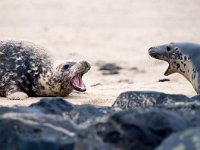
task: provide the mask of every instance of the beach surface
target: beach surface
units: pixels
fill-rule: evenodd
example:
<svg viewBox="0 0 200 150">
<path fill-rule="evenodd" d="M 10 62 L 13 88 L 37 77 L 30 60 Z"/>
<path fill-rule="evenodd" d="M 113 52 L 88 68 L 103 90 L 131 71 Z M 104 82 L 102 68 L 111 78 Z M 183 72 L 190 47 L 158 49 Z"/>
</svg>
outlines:
<svg viewBox="0 0 200 150">
<path fill-rule="evenodd" d="M 200 34 L 199 30 L 200 24 L 200 0 L 194 0 L 187 1 L 177 0 L 170 1 L 166 0 L 159 1 L 157 0 L 103 0 L 96 1 L 90 0 L 57 0 L 37 0 L 33 1 L 29 0 L 0 0 L 0 40 L 23 40 L 33 42 L 46 48 L 48 52 L 53 58 L 56 64 L 64 60 L 72 59 L 81 60 L 86 60 L 91 63 L 92 68 L 83 78 L 87 87 L 87 91 L 83 93 L 75 92 L 64 98 L 75 104 L 92 104 L 104 106 L 111 106 L 117 97 L 121 92 L 134 90 L 139 91 L 157 91 L 172 94 L 183 94 L 190 97 L 196 94 L 192 86 L 184 77 L 179 74 L 174 74 L 167 77 L 163 75 L 168 66 L 167 63 L 153 59 L 148 54 L 149 47 L 172 42 L 181 42 L 186 41 L 191 42 L 200 43 Z M 40 100 L 40 97 L 23 100 L 10 100 L 0 97 L 0 106 L 15 106 L 13 105 L 27 106 Z M 110 63 L 121 67 L 118 74 L 106 75 L 98 69 L 102 66 Z M 169 81 L 159 82 L 162 79 L 169 79 Z"/>
</svg>

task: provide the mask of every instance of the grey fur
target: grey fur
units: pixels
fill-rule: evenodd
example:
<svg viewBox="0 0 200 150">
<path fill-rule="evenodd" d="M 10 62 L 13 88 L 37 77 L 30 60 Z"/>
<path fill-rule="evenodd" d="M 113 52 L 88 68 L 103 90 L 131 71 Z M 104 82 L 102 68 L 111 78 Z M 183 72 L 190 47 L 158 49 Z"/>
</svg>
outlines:
<svg viewBox="0 0 200 150">
<path fill-rule="evenodd" d="M 199 77 L 200 69 L 200 46 L 199 44 L 184 42 L 181 42 L 177 43 L 172 43 L 158 46 L 152 47 L 149 50 L 149 55 L 157 59 L 163 60 L 169 63 L 169 66 L 165 73 L 166 76 L 171 74 L 174 73 L 179 73 L 183 75 L 193 86 L 195 90 L 199 95 L 200 91 L 200 75 Z"/>
<path fill-rule="evenodd" d="M 0 95 L 5 96 L 10 99 L 24 99 L 30 96 L 67 96 L 74 89 L 70 82 L 74 76 L 81 75 L 85 74 L 90 68 L 90 64 L 86 61 L 82 61 L 78 62 L 74 61 L 65 62 L 61 64 L 55 69 L 54 69 L 52 61 L 48 54 L 46 53 L 45 49 L 34 44 L 30 42 L 20 41 L 0 41 Z M 62 69 L 66 65 L 70 66 L 66 69 Z"/>
</svg>

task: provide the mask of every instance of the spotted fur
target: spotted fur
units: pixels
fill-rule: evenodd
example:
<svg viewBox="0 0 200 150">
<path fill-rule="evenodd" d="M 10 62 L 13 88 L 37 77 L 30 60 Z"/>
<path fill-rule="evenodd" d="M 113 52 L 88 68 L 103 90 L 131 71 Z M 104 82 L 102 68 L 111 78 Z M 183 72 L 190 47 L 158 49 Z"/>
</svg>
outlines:
<svg viewBox="0 0 200 150">
<path fill-rule="evenodd" d="M 65 62 L 59 65 L 61 67 L 68 64 L 70 67 L 64 71 L 61 69 L 54 69 L 52 61 L 48 54 L 46 53 L 44 48 L 38 46 L 30 42 L 18 41 L 0 41 L 0 93 L 2 96 L 6 96 L 10 99 L 23 99 L 29 96 L 66 96 L 72 92 L 73 88 L 69 82 L 75 75 L 79 73 L 83 74 L 87 72 L 90 68 L 89 62 L 84 61 L 79 62 L 73 61 Z M 21 96 L 12 96 L 19 92 Z"/>
<path fill-rule="evenodd" d="M 200 69 L 200 46 L 199 44 L 189 43 L 179 42 L 181 43 L 172 43 L 158 46 L 149 48 L 149 55 L 157 59 L 163 60 L 169 63 L 169 66 L 165 73 L 165 75 L 169 75 L 173 73 L 179 73 L 183 75 L 193 86 L 195 90 L 199 95 L 200 91 L 200 75 L 199 77 Z"/>
</svg>

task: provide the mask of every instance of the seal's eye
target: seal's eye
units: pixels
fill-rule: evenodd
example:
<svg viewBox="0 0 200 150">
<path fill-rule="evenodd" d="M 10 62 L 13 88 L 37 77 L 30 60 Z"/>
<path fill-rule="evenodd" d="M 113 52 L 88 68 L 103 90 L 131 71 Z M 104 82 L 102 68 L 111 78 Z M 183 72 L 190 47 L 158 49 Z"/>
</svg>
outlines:
<svg viewBox="0 0 200 150">
<path fill-rule="evenodd" d="M 176 52 L 178 50 L 180 49 L 177 47 L 175 47 Z"/>
<path fill-rule="evenodd" d="M 65 64 L 63 67 L 64 70 L 67 70 L 70 66 L 71 65 Z"/>
<path fill-rule="evenodd" d="M 172 48 L 168 46 L 166 47 L 167 51 L 170 51 L 171 49 Z"/>
</svg>

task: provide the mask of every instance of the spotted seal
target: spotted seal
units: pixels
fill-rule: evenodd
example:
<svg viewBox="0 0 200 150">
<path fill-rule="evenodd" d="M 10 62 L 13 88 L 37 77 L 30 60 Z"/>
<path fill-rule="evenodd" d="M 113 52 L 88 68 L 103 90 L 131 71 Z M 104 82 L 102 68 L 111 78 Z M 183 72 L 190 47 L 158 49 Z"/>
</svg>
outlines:
<svg viewBox="0 0 200 150">
<path fill-rule="evenodd" d="M 47 53 L 44 48 L 30 42 L 24 41 L 0 41 L 0 94 L 7 97 L 9 99 L 24 99 L 30 96 L 66 96 L 74 90 L 80 91 L 82 92 L 86 90 L 86 87 L 82 80 L 82 76 L 90 69 L 90 64 L 86 61 L 66 61 L 60 64 L 56 67 L 54 67 L 51 57 Z"/>
<path fill-rule="evenodd" d="M 157 46 L 149 48 L 149 55 L 153 57 L 154 58 L 168 62 L 169 66 L 165 73 L 163 74 L 166 75 L 166 76 L 174 73 L 179 73 L 183 75 L 192 85 L 197 93 L 200 94 L 200 75 L 199 77 L 200 69 L 200 44 L 191 43 L 187 42 L 179 42 L 175 43 L 171 42 L 173 43 Z"/>
</svg>

